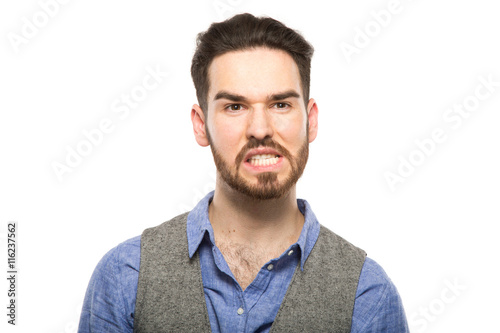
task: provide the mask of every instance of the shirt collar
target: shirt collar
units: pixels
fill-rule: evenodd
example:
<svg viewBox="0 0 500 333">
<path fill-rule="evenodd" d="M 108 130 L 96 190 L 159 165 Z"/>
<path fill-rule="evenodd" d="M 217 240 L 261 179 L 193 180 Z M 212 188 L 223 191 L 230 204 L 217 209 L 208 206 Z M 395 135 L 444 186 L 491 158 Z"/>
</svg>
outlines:
<svg viewBox="0 0 500 333">
<path fill-rule="evenodd" d="M 190 212 L 187 218 L 187 232 L 189 255 L 190 259 L 194 255 L 207 232 L 212 243 L 215 245 L 213 228 L 209 220 L 208 213 L 209 205 L 213 199 L 214 191 L 210 191 Z M 297 204 L 299 209 L 305 218 L 304 225 L 298 240 L 292 247 L 297 246 L 300 248 L 301 271 L 304 265 L 318 237 L 320 229 L 320 225 L 309 204 L 305 199 L 297 199 Z"/>
</svg>

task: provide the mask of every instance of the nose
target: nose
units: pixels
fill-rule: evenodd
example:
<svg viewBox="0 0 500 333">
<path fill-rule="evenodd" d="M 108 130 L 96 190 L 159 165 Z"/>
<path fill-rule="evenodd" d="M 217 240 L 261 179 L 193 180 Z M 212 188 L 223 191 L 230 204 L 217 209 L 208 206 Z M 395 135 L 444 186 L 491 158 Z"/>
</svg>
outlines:
<svg viewBox="0 0 500 333">
<path fill-rule="evenodd" d="M 273 137 L 274 131 L 273 120 L 271 115 L 266 108 L 262 107 L 255 107 L 250 113 L 248 119 L 246 135 L 249 140 L 252 136 L 253 137 L 259 140 L 262 140 L 267 137 Z"/>
</svg>

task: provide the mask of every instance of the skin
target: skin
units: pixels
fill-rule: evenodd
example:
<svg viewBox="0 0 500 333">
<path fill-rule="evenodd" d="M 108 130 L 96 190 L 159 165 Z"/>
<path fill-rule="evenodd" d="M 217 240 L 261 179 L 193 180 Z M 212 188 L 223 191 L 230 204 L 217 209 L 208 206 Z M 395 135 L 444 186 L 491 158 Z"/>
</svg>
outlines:
<svg viewBox="0 0 500 333">
<path fill-rule="evenodd" d="M 290 56 L 284 51 L 260 47 L 247 50 L 229 52 L 215 58 L 209 68 L 208 114 L 206 119 L 199 105 L 192 105 L 191 116 L 195 138 L 200 147 L 211 146 L 213 152 L 217 152 L 219 161 L 214 197 L 209 207 L 209 218 L 214 230 L 216 244 L 224 256 L 234 276 L 243 290 L 249 285 L 266 262 L 277 257 L 298 240 L 304 223 L 304 217 L 297 207 L 295 182 L 277 197 L 268 199 L 256 198 L 231 186 L 222 176 L 219 166 L 223 164 L 228 169 L 226 174 L 232 174 L 247 187 L 270 194 L 275 189 L 280 189 L 292 173 L 293 166 L 298 164 L 300 151 L 317 137 L 318 125 L 318 108 L 313 98 L 304 104 L 298 67 Z M 248 141 L 265 139 L 275 142 L 290 155 L 284 154 L 281 166 L 273 170 L 272 181 L 262 182 L 262 171 L 250 169 L 238 161 L 238 156 L 248 153 Z M 297 95 L 276 99 L 271 97 L 286 92 L 293 92 Z"/>
</svg>

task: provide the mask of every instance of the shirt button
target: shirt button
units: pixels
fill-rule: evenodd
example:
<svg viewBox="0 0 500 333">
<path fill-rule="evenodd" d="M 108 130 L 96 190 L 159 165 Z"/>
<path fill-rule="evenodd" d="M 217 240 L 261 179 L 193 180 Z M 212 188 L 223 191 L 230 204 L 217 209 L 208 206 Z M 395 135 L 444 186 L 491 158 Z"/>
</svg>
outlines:
<svg viewBox="0 0 500 333">
<path fill-rule="evenodd" d="M 267 268 L 270 272 L 274 267 L 273 264 L 269 264 L 267 267 Z"/>
<path fill-rule="evenodd" d="M 292 255 L 294 251 L 292 250 L 291 249 L 288 253 L 289 257 L 290 256 Z"/>
<path fill-rule="evenodd" d="M 244 313 L 244 309 L 240 307 L 237 311 L 238 315 L 240 315 Z"/>
</svg>

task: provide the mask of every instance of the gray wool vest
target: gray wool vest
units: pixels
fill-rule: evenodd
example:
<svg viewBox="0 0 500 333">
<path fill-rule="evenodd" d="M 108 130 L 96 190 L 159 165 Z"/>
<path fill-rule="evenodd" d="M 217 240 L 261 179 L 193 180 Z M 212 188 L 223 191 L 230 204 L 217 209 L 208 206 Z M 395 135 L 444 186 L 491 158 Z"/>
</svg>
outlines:
<svg viewBox="0 0 500 333">
<path fill-rule="evenodd" d="M 188 253 L 187 234 L 186 230 L 188 213 L 184 213 L 156 227 L 146 229 L 141 236 L 141 252 L 139 276 L 134 318 L 134 333 L 187 332 L 211 332 L 210 324 L 205 300 L 198 252 L 190 259 Z M 271 333 L 280 332 L 350 332 L 354 303 L 359 277 L 366 255 L 364 251 L 354 246 L 321 225 L 318 240 L 305 262 L 303 272 L 298 264 L 278 313 L 271 328 Z"/>
</svg>

